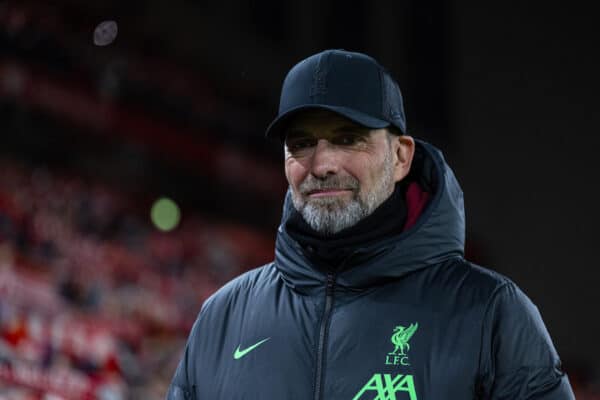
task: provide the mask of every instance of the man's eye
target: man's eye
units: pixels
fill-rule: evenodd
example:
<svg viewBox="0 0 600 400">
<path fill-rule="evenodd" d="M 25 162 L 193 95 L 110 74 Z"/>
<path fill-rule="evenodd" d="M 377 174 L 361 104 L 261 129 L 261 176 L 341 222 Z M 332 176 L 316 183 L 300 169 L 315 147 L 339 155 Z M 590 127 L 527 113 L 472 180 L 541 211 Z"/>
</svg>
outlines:
<svg viewBox="0 0 600 400">
<path fill-rule="evenodd" d="M 289 143 L 288 144 L 288 149 L 291 151 L 296 151 L 304 149 L 311 147 L 315 145 L 314 140 L 306 139 L 302 139 L 304 140 L 296 140 Z"/>
<path fill-rule="evenodd" d="M 336 138 L 333 142 L 335 144 L 339 145 L 348 146 L 356 144 L 360 139 L 360 137 L 356 135 L 352 134 L 349 134 L 345 135 L 341 135 Z"/>
</svg>

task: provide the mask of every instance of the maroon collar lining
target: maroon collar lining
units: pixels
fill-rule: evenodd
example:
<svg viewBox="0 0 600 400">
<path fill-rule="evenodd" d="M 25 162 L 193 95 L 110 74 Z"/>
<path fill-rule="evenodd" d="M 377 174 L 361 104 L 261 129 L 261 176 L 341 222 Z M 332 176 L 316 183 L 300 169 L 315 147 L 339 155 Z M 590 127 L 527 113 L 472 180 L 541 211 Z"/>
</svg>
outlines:
<svg viewBox="0 0 600 400">
<path fill-rule="evenodd" d="M 406 198 L 407 216 L 403 231 L 407 230 L 413 226 L 421 215 L 431 196 L 429 192 L 423 191 L 418 182 L 411 182 L 406 191 Z"/>
</svg>

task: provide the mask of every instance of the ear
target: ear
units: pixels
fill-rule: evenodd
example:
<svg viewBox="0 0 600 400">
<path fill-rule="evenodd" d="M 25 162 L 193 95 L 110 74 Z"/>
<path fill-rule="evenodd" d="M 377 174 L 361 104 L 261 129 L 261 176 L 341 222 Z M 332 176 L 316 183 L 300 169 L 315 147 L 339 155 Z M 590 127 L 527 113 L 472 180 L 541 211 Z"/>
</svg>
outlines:
<svg viewBox="0 0 600 400">
<path fill-rule="evenodd" d="M 392 145 L 394 152 L 394 181 L 397 182 L 401 181 L 409 173 L 414 155 L 415 149 L 415 140 L 410 136 L 402 135 L 394 138 Z"/>
</svg>

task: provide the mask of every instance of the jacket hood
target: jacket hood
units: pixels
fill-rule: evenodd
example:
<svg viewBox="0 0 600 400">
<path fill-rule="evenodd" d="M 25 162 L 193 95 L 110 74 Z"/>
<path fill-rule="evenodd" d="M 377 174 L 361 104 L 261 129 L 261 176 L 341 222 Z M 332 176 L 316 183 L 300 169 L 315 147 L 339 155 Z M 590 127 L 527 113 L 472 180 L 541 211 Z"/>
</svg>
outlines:
<svg viewBox="0 0 600 400">
<path fill-rule="evenodd" d="M 356 291 L 397 279 L 411 272 L 442 262 L 451 258 L 462 257 L 464 253 L 465 223 L 463 192 L 452 171 L 445 161 L 441 151 L 429 143 L 415 139 L 416 148 L 410 174 L 406 178 L 414 181 L 431 196 L 428 203 L 413 225 L 402 232 L 365 247 L 357 247 L 343 265 L 325 267 L 312 261 L 300 244 L 291 237 L 286 230 L 285 223 L 293 209 L 290 190 L 286 193 L 283 209 L 282 221 L 278 229 L 275 250 L 275 264 L 286 284 L 301 292 L 306 293 L 323 288 L 327 280 L 327 272 L 334 272 L 337 287 L 346 290 Z"/>
</svg>

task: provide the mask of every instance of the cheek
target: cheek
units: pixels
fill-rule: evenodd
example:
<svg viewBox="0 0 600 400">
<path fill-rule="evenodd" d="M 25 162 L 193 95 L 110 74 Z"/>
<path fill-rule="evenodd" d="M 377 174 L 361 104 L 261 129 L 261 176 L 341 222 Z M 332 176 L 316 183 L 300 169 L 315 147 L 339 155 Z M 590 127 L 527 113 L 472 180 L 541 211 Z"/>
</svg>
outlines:
<svg viewBox="0 0 600 400">
<path fill-rule="evenodd" d="M 351 162 L 346 164 L 345 171 L 352 176 L 359 180 L 361 186 L 371 181 L 372 177 L 373 165 L 369 162 L 361 157 L 355 157 Z"/>
<path fill-rule="evenodd" d="M 366 158 L 364 159 L 357 159 L 353 166 L 349 171 L 354 177 L 358 179 L 362 190 L 371 190 L 378 179 L 380 179 L 384 168 L 384 160 L 377 158 Z"/>
<path fill-rule="evenodd" d="M 308 170 L 295 160 L 293 159 L 287 159 L 285 162 L 285 172 L 287 180 L 290 186 L 295 190 L 297 189 L 300 184 L 305 178 L 307 174 Z"/>
</svg>

